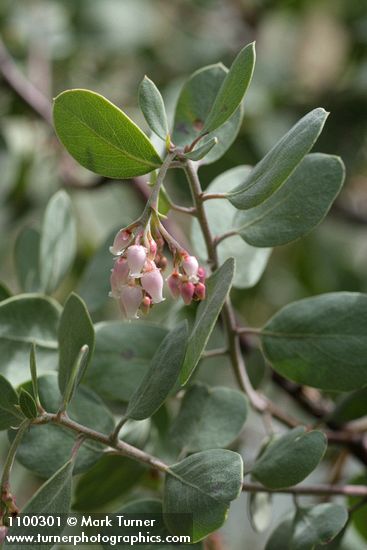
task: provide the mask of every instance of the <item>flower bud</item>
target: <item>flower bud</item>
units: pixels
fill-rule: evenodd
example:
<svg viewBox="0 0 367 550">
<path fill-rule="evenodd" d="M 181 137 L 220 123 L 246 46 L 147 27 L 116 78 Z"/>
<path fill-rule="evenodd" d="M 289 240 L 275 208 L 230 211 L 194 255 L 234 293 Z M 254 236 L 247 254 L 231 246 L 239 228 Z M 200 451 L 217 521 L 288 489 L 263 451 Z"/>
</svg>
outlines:
<svg viewBox="0 0 367 550">
<path fill-rule="evenodd" d="M 146 295 L 143 299 L 140 308 L 140 309 L 144 315 L 148 314 L 153 302 L 152 303 L 152 299 L 148 296 Z"/>
<path fill-rule="evenodd" d="M 200 282 L 195 285 L 195 298 L 200 301 L 205 299 L 206 295 L 206 288 L 204 284 Z"/>
<path fill-rule="evenodd" d="M 122 311 L 125 315 L 127 319 L 139 318 L 138 317 L 137 313 L 143 298 L 143 293 L 142 289 L 138 286 L 126 286 L 122 288 L 120 296 L 120 304 Z"/>
<path fill-rule="evenodd" d="M 152 239 L 150 239 L 149 244 L 149 256 L 153 259 L 155 258 L 157 251 L 158 247 L 156 242 Z"/>
<path fill-rule="evenodd" d="M 127 259 L 130 270 L 130 275 L 133 277 L 140 277 L 143 268 L 145 263 L 147 254 L 145 248 L 141 245 L 133 245 L 127 248 L 126 255 Z"/>
<path fill-rule="evenodd" d="M 204 268 L 200 266 L 197 272 L 197 276 L 199 280 L 200 283 L 204 283 L 206 278 L 206 272 Z"/>
<path fill-rule="evenodd" d="M 188 305 L 190 304 L 193 298 L 195 290 L 195 285 L 191 282 L 184 282 L 186 283 L 182 283 L 181 290 L 181 295 L 185 304 Z"/>
<path fill-rule="evenodd" d="M 177 272 L 173 272 L 166 280 L 170 291 L 172 295 L 174 298 L 178 298 L 180 296 L 181 292 L 181 285 L 182 285 L 179 274 Z"/>
<path fill-rule="evenodd" d="M 182 264 L 182 266 L 187 276 L 192 277 L 196 277 L 198 270 L 199 266 L 198 261 L 195 256 L 190 256 L 188 255 L 184 257 Z"/>
<path fill-rule="evenodd" d="M 126 258 L 120 257 L 115 263 L 111 273 L 110 281 L 111 287 L 111 296 L 117 299 L 120 295 L 122 287 L 128 283 L 129 273 L 129 267 Z"/>
<path fill-rule="evenodd" d="M 150 271 L 146 271 L 141 277 L 141 284 L 143 288 L 151 297 L 154 303 L 158 303 L 164 300 L 162 293 L 163 287 L 163 279 L 159 269 L 155 269 Z"/>
<path fill-rule="evenodd" d="M 0 526 L 0 545 L 2 545 L 5 541 L 8 530 L 9 529 L 5 526 Z"/>
<path fill-rule="evenodd" d="M 130 240 L 131 240 L 131 232 L 123 229 L 121 229 L 116 235 L 113 244 L 110 248 L 110 252 L 114 255 L 121 255 L 121 254 L 125 249 L 128 245 Z"/>
</svg>

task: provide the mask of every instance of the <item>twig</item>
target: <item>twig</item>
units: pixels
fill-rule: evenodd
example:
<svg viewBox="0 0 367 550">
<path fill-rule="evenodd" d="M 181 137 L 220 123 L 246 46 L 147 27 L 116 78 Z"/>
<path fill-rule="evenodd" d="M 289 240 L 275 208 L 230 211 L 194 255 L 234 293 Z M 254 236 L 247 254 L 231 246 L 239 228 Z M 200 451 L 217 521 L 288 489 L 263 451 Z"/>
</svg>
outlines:
<svg viewBox="0 0 367 550">
<path fill-rule="evenodd" d="M 224 193 L 203 193 L 201 190 L 200 196 L 200 200 L 203 202 L 208 200 L 217 199 L 227 199 L 227 195 Z"/>
<path fill-rule="evenodd" d="M 236 230 L 232 230 L 217 236 L 214 238 L 214 242 L 215 246 L 217 246 L 224 240 L 233 236 L 238 235 L 238 233 Z"/>
<path fill-rule="evenodd" d="M 228 348 L 224 347 L 223 348 L 219 348 L 205 351 L 202 355 L 202 358 L 210 358 L 214 357 L 221 356 L 228 354 Z"/>
</svg>

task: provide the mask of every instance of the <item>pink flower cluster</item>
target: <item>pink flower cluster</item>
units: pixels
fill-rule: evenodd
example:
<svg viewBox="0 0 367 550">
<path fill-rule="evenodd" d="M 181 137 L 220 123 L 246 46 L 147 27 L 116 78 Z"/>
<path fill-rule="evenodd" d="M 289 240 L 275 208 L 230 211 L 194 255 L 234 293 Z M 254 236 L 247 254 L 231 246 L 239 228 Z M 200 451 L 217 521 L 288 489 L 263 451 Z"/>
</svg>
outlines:
<svg viewBox="0 0 367 550">
<path fill-rule="evenodd" d="M 155 239 L 151 236 L 147 237 L 141 232 L 134 235 L 130 230 L 122 229 L 117 233 L 110 251 L 116 258 L 111 274 L 111 290 L 110 295 L 119 301 L 122 313 L 128 319 L 139 318 L 139 312 L 147 314 L 153 305 L 164 301 L 163 290 L 164 283 L 161 271 L 166 268 L 167 260 L 163 253 L 164 241 L 160 234 L 155 235 Z M 190 304 L 192 300 L 203 300 L 205 296 L 205 270 L 199 266 L 196 258 L 184 252 L 174 252 L 174 271 L 167 279 L 168 287 L 175 298 L 181 296 L 185 304 Z M 144 245 L 140 244 L 143 239 Z"/>
</svg>

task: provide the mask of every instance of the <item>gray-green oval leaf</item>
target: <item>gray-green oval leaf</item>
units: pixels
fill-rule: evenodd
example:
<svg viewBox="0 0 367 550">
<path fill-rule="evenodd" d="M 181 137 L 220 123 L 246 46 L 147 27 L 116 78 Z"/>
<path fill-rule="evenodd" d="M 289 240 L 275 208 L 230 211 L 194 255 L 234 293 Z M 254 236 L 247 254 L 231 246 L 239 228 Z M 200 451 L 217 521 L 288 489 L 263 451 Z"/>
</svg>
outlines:
<svg viewBox="0 0 367 550">
<path fill-rule="evenodd" d="M 17 426 L 21 423 L 24 418 L 16 406 L 18 405 L 18 396 L 15 390 L 5 377 L 0 374 L 0 430 L 4 430 Z"/>
<path fill-rule="evenodd" d="M 166 138 L 169 133 L 167 118 L 164 103 L 161 95 L 158 89 L 152 80 L 145 76 L 140 85 L 139 90 L 139 104 L 145 118 L 151 130 L 163 140 L 166 140 Z"/>
<path fill-rule="evenodd" d="M 243 239 L 251 245 L 259 247 L 265 247 L 282 245 L 297 239 L 307 234 L 324 219 L 332 204 L 342 187 L 345 173 L 344 166 L 340 158 L 334 156 L 321 154 L 311 154 L 306 156 L 281 188 L 262 203 L 256 207 L 245 211 L 239 211 L 234 221 L 236 229 Z"/>
<path fill-rule="evenodd" d="M 181 371 L 180 380 L 181 384 L 185 384 L 192 375 L 198 363 L 210 337 L 225 300 L 230 290 L 234 274 L 234 260 L 230 257 L 207 281 L 207 296 L 205 300 L 201 302 L 198 308 L 194 325 L 190 334 L 184 364 Z"/>
<path fill-rule="evenodd" d="M 32 395 L 22 388 L 19 395 L 19 405 L 21 410 L 25 417 L 32 419 L 37 418 L 38 414 L 37 406 L 35 401 L 32 396 Z"/>
<path fill-rule="evenodd" d="M 95 342 L 94 327 L 84 302 L 80 297 L 72 293 L 65 304 L 63 312 L 61 316 L 58 336 L 59 342 L 59 385 L 61 393 L 65 392 L 69 380 L 80 354 L 81 348 L 86 345 L 89 347 L 87 360 L 83 364 L 83 372 L 79 372 L 77 383 L 79 383 L 92 358 Z"/>
<path fill-rule="evenodd" d="M 225 521 L 229 507 L 231 501 L 237 498 L 241 492 L 243 473 L 242 459 L 240 455 L 229 450 L 215 449 L 194 454 L 172 466 L 166 476 L 164 491 L 163 512 L 168 514 L 165 518 L 168 529 L 173 533 L 191 535 L 193 543 L 199 541 L 220 527 Z M 179 514 L 192 514 L 193 523 L 188 522 L 186 526 L 180 518 Z"/>
<path fill-rule="evenodd" d="M 236 438 L 242 429 L 247 416 L 247 400 L 242 392 L 223 387 L 211 387 L 201 384 L 195 384 L 188 389 L 185 395 L 178 415 L 171 426 L 171 438 L 182 449 L 189 453 L 214 448 L 226 447 Z"/>
<path fill-rule="evenodd" d="M 57 96 L 54 102 L 53 114 L 55 127 L 58 137 L 71 155 L 83 166 L 94 172 L 107 177 L 116 178 L 128 178 L 145 174 L 159 167 L 161 163 L 161 159 L 147 137 L 127 115 L 101 95 L 87 90 L 78 89 L 66 91 Z"/>
<path fill-rule="evenodd" d="M 36 292 L 40 290 L 39 256 L 40 242 L 40 235 L 39 231 L 33 228 L 24 227 L 19 234 L 15 242 L 14 255 L 15 266 L 19 283 L 24 292 Z"/>
<path fill-rule="evenodd" d="M 204 125 L 203 133 L 212 132 L 223 124 L 231 117 L 242 101 L 251 81 L 255 64 L 255 44 L 251 43 L 242 49 L 238 54 L 232 64 L 217 94 L 213 105 L 209 113 Z"/>
<path fill-rule="evenodd" d="M 216 64 L 205 67 L 193 73 L 184 85 L 181 91 L 177 104 L 175 114 L 173 134 L 173 142 L 177 145 L 181 147 L 188 145 L 201 134 L 206 120 L 221 86 L 229 70 L 221 64 Z M 243 109 L 241 104 L 228 120 L 219 128 L 214 133 L 210 132 L 205 139 L 208 141 L 213 137 L 217 137 L 218 142 L 205 157 L 202 164 L 208 164 L 214 162 L 222 156 L 232 144 L 238 133 L 243 117 Z"/>
<path fill-rule="evenodd" d="M 251 471 L 252 476 L 262 483 L 266 487 L 276 489 L 287 487 L 298 484 L 310 474 L 317 466 L 321 460 L 327 448 L 327 441 L 325 435 L 319 431 L 306 432 L 302 426 L 289 431 L 288 433 L 276 439 L 267 446 L 255 463 Z"/>
<path fill-rule="evenodd" d="M 65 527 L 66 523 L 66 515 L 70 511 L 72 484 L 72 477 L 73 465 L 72 461 L 68 461 L 45 483 L 41 487 L 33 496 L 22 511 L 25 514 L 55 514 L 61 517 L 60 526 L 56 520 L 54 526 L 46 528 L 48 529 L 42 533 L 52 536 L 60 535 Z M 28 526 L 14 526 L 9 530 L 9 535 L 22 537 L 33 534 L 37 537 L 37 528 L 34 529 Z M 29 550 L 30 545 L 22 544 L 14 544 L 6 543 L 3 549 L 16 550 Z M 54 547 L 54 543 L 48 544 L 32 544 L 31 547 L 37 550 L 48 550 Z"/>
<path fill-rule="evenodd" d="M 188 335 L 188 330 L 186 320 L 170 332 L 169 332 L 157 350 L 151 362 L 149 370 L 131 398 L 127 409 L 126 416 L 137 420 L 141 420 L 149 417 L 156 412 L 166 399 L 177 381 L 184 359 L 187 345 Z"/>
<path fill-rule="evenodd" d="M 249 176 L 237 187 L 232 192 L 228 194 L 228 198 L 235 207 L 239 209 L 250 209 L 260 204 L 281 187 L 296 168 L 304 157 L 311 149 L 321 132 L 328 114 L 323 108 L 317 108 L 306 115 L 277 143 L 253 169 Z"/>
<path fill-rule="evenodd" d="M 40 373 L 55 369 L 57 364 L 57 333 L 61 307 L 54 300 L 34 294 L 26 294 L 10 298 L 0 303 L 0 354 L 2 358 L 2 371 L 15 386 L 29 378 L 29 357 L 31 345 L 35 342 L 37 349 L 38 369 Z"/>
<path fill-rule="evenodd" d="M 63 191 L 58 191 L 50 200 L 47 206 L 44 217 L 40 242 L 40 249 L 39 262 L 41 286 L 43 291 L 48 294 L 52 293 L 60 284 L 72 265 L 76 252 L 76 226 L 69 196 Z"/>
<path fill-rule="evenodd" d="M 283 376 L 299 383 L 327 390 L 348 391 L 367 386 L 367 294 L 341 292 L 325 294 L 291 303 L 278 312 L 263 328 L 261 336 L 263 351 L 275 370 Z"/>
<path fill-rule="evenodd" d="M 185 157 L 189 159 L 194 161 L 198 161 L 205 157 L 218 142 L 218 138 L 214 137 L 206 141 L 201 145 L 200 145 L 193 150 L 184 154 Z"/>
</svg>

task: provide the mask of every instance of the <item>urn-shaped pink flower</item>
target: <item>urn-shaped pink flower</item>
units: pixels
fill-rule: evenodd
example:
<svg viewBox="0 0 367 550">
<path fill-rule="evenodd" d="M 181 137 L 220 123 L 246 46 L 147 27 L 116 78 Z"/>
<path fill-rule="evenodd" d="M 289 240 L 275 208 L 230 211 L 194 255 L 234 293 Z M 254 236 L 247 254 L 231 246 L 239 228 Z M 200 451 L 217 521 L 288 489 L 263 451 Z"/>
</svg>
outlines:
<svg viewBox="0 0 367 550">
<path fill-rule="evenodd" d="M 141 245 L 132 245 L 127 249 L 126 254 L 127 259 L 130 270 L 130 275 L 133 277 L 141 277 L 141 272 L 144 266 L 146 260 L 147 254 L 146 248 Z"/>
<path fill-rule="evenodd" d="M 131 240 L 131 234 L 130 232 L 123 229 L 121 229 L 116 235 L 113 244 L 110 248 L 110 252 L 114 255 L 118 255 L 122 254 L 125 249 L 128 245 L 130 240 Z"/>
<path fill-rule="evenodd" d="M 190 304 L 193 298 L 195 290 L 195 285 L 191 282 L 185 282 L 183 283 L 182 284 L 181 291 L 181 295 L 185 304 L 188 305 Z"/>
<path fill-rule="evenodd" d="M 182 262 L 182 266 L 187 276 L 192 277 L 196 277 L 198 272 L 199 266 L 197 258 L 195 256 L 191 256 L 187 255 L 188 256 L 185 256 Z"/>
<path fill-rule="evenodd" d="M 127 319 L 138 318 L 138 310 L 143 298 L 143 293 L 142 289 L 138 286 L 130 286 L 126 285 L 128 286 L 123 287 L 120 294 L 120 303 L 121 309 Z"/>
<path fill-rule="evenodd" d="M 111 296 L 115 298 L 119 298 L 122 288 L 128 283 L 129 273 L 129 267 L 126 258 L 120 257 L 115 263 L 111 273 L 110 281 L 111 287 Z"/>
<path fill-rule="evenodd" d="M 145 272 L 141 277 L 141 284 L 144 290 L 151 296 L 153 303 L 158 303 L 164 300 L 162 293 L 163 289 L 163 278 L 159 269 L 155 268 L 155 269 Z"/>
<path fill-rule="evenodd" d="M 206 289 L 205 284 L 204 284 L 200 282 L 195 285 L 195 293 L 194 295 L 197 300 L 204 300 L 206 296 Z"/>
<path fill-rule="evenodd" d="M 178 298 L 181 294 L 181 281 L 180 276 L 178 272 L 173 272 L 166 280 L 171 293 L 174 298 Z"/>
</svg>

